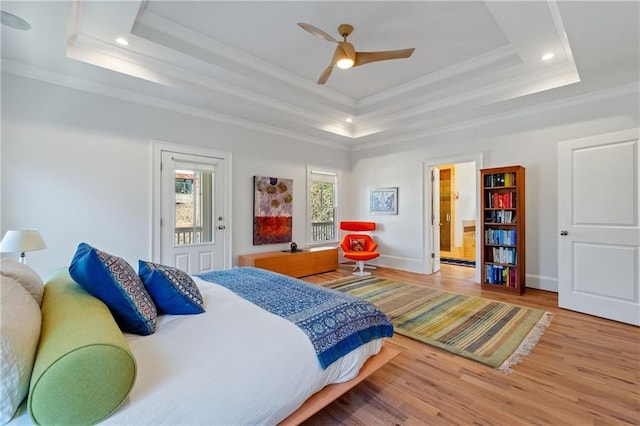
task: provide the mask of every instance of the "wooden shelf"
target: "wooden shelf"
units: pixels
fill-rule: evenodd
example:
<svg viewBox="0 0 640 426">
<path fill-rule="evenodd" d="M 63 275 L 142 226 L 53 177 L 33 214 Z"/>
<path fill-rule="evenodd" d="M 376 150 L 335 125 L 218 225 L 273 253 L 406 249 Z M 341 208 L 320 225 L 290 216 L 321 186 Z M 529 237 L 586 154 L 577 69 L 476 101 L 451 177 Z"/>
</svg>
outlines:
<svg viewBox="0 0 640 426">
<path fill-rule="evenodd" d="M 526 281 L 525 248 L 526 244 L 525 233 L 525 169 L 520 166 L 481 169 L 480 186 L 482 196 L 481 251 L 481 285 L 483 289 L 507 292 L 522 295 L 525 290 Z"/>
<path fill-rule="evenodd" d="M 336 270 L 338 267 L 338 247 L 318 247 L 293 253 L 286 251 L 279 251 L 240 255 L 238 258 L 238 266 L 250 266 L 265 269 L 294 277 L 301 277 Z"/>
</svg>

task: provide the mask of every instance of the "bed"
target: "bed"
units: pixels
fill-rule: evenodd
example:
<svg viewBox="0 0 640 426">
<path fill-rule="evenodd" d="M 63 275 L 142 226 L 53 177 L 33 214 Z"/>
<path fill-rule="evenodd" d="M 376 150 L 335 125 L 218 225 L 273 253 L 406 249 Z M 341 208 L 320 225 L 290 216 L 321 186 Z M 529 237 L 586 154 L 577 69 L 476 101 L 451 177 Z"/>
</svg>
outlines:
<svg viewBox="0 0 640 426">
<path fill-rule="evenodd" d="M 192 278 L 202 296 L 205 312 L 195 315 L 158 315 L 154 333 L 146 336 L 118 331 L 124 342 L 117 341 L 116 345 L 126 367 L 116 367 L 117 371 L 125 373 L 131 364 L 127 354 L 133 359 L 134 371 L 120 381 L 131 386 L 114 399 L 114 409 L 98 418 L 99 423 L 109 425 L 178 424 L 201 425 L 297 424 L 314 414 L 395 356 L 398 352 L 382 346 L 390 332 L 379 332 L 358 347 L 338 356 L 332 351 L 319 350 L 318 345 L 326 350 L 326 345 L 310 338 L 309 334 L 289 317 L 273 313 L 240 295 L 234 285 L 218 283 L 214 281 L 232 281 L 236 273 L 252 274 L 252 283 L 291 281 L 303 291 L 324 292 L 328 290 L 287 277 L 254 268 L 237 268 L 208 276 L 196 276 Z M 53 331 L 47 329 L 47 318 L 57 314 L 61 307 L 76 318 L 64 324 L 77 329 L 64 331 L 64 336 L 83 334 L 82 328 L 95 326 L 76 317 L 93 318 L 101 302 L 78 286 L 64 268 L 50 275 L 47 281 L 42 302 L 42 332 L 50 335 Z M 82 402 L 69 402 L 67 410 L 74 411 L 73 404 L 82 404 L 82 409 L 93 410 L 92 403 L 85 400 L 120 385 L 92 383 L 89 390 L 77 390 L 86 384 L 67 384 L 58 390 L 64 380 L 58 378 L 43 391 L 35 391 L 32 377 L 30 399 L 47 393 L 50 402 L 42 404 L 49 417 L 38 416 L 37 406 L 28 399 L 24 401 L 9 424 L 14 425 L 51 423 L 51 419 L 66 419 L 63 415 L 49 412 L 64 404 L 62 395 L 78 393 Z M 60 341 L 63 337 L 46 339 L 42 336 L 32 374 L 42 374 L 43 368 L 38 366 L 38 358 L 47 354 L 41 345 L 48 340 Z M 92 313 L 74 312 L 75 306 L 91 303 Z M 92 344 L 74 342 L 66 352 L 77 353 L 75 346 L 86 348 Z M 96 367 L 89 367 L 76 381 L 82 381 L 95 372 Z M 70 294 L 77 299 L 69 303 L 66 299 Z M 299 318 L 303 307 L 293 314 Z"/>
</svg>

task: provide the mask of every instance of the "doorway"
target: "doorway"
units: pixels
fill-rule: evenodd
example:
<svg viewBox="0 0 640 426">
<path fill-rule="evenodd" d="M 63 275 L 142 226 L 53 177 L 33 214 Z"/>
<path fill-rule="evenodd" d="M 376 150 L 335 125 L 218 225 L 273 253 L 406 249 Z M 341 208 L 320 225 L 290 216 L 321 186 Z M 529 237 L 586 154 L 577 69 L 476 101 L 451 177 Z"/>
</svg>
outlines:
<svg viewBox="0 0 640 426">
<path fill-rule="evenodd" d="M 425 236 L 426 246 L 425 273 L 439 272 L 441 262 L 476 267 L 476 261 L 479 257 L 478 250 L 480 245 L 475 243 L 478 238 L 479 226 L 478 218 L 479 206 L 477 180 L 482 163 L 482 153 L 469 154 L 428 160 L 424 162 L 425 181 L 430 183 L 425 186 Z M 476 283 L 480 280 L 479 268 L 475 268 Z"/>
<path fill-rule="evenodd" d="M 223 269 L 226 230 L 224 210 L 224 159 L 215 157 L 189 155 L 164 150 L 161 155 L 162 161 L 161 196 L 161 247 L 160 260 L 162 264 L 173 266 L 191 274 Z"/>
<path fill-rule="evenodd" d="M 455 222 L 455 204 L 452 198 L 452 187 L 455 183 L 455 165 L 441 165 L 437 167 L 439 171 L 439 186 L 440 220 L 439 224 L 440 228 L 440 247 L 441 257 L 448 258 L 454 257 L 451 252 L 452 248 L 453 232 L 452 221 Z"/>
<path fill-rule="evenodd" d="M 230 171 L 230 157 L 225 153 L 199 148 L 160 143 L 154 143 L 153 256 L 154 262 L 176 267 L 190 274 L 195 274 L 212 270 L 228 269 L 231 265 Z"/>
<path fill-rule="evenodd" d="M 451 257 L 451 240 L 453 228 L 451 226 L 451 220 L 455 218 L 455 213 L 450 210 L 455 206 L 451 199 L 451 187 L 454 183 L 452 176 L 455 171 L 455 165 L 437 166 L 440 174 L 440 257 Z"/>
<path fill-rule="evenodd" d="M 440 244 L 439 243 L 441 262 L 466 266 L 475 266 L 475 245 L 476 211 L 474 202 L 476 194 L 475 162 L 464 162 L 453 164 L 445 164 L 436 166 L 439 172 Z"/>
</svg>

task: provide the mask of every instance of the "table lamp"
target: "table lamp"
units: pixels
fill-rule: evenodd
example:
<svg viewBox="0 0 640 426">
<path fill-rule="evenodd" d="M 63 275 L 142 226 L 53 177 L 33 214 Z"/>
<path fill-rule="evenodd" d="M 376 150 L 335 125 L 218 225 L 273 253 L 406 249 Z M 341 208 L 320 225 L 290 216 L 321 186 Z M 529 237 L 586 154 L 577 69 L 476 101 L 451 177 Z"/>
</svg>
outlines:
<svg viewBox="0 0 640 426">
<path fill-rule="evenodd" d="M 34 229 L 30 229 L 26 230 L 8 230 L 0 243 L 0 253 L 20 252 L 20 263 L 26 263 L 25 252 L 39 250 L 47 248 L 38 230 Z"/>
</svg>

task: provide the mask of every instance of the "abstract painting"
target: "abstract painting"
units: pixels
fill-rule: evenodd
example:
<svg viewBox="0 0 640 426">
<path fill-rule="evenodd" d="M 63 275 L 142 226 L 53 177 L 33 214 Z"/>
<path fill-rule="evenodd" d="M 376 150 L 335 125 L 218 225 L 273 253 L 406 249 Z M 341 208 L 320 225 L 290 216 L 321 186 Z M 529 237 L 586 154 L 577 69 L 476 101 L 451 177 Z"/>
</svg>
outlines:
<svg viewBox="0 0 640 426">
<path fill-rule="evenodd" d="M 254 223 L 253 244 L 258 245 L 283 243 L 292 241 L 293 182 L 292 179 L 288 179 L 258 176 L 254 176 Z"/>
</svg>

